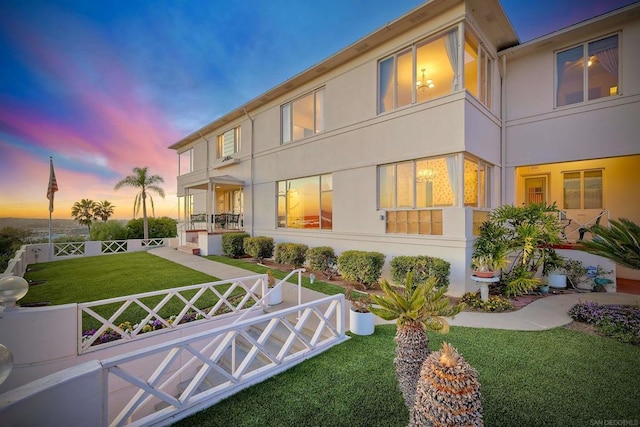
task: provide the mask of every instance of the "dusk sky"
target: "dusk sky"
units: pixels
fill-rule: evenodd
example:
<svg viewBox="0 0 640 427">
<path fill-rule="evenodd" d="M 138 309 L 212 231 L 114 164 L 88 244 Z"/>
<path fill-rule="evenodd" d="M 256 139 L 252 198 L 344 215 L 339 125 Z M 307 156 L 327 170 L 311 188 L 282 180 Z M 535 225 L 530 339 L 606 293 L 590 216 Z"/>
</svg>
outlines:
<svg viewBox="0 0 640 427">
<path fill-rule="evenodd" d="M 125 0 L 97 1 L 75 0 L 4 0 L 0 1 L 0 209 L 0 217 L 49 217 L 46 195 L 49 176 L 49 156 L 53 157 L 59 190 L 55 195 L 54 218 L 69 218 L 72 204 L 82 199 L 107 200 L 116 206 L 114 219 L 131 219 L 135 190 L 124 188 L 114 192 L 113 185 L 137 167 L 149 166 L 149 172 L 165 178 L 166 200 L 154 195 L 156 216 L 168 215 L 177 219 L 176 177 L 178 156 L 167 146 L 333 54 L 422 3 L 417 0 L 247 0 L 243 1 L 201 0 Z M 502 0 L 503 6 L 522 43 L 526 41 L 629 4 L 633 0 Z"/>
</svg>

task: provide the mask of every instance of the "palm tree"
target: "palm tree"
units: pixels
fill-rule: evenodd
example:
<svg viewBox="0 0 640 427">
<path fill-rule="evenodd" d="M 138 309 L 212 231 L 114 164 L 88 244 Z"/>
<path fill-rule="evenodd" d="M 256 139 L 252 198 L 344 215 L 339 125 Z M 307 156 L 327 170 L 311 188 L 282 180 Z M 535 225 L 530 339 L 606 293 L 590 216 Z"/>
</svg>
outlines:
<svg viewBox="0 0 640 427">
<path fill-rule="evenodd" d="M 89 232 L 91 229 L 91 225 L 96 218 L 95 212 L 97 204 L 93 200 L 89 199 L 82 199 L 81 201 L 75 202 L 72 208 L 71 215 L 79 224 L 83 225 L 87 225 Z"/>
<path fill-rule="evenodd" d="M 614 220 L 609 220 L 610 228 L 598 225 L 588 228 L 594 237 L 591 241 L 582 241 L 580 249 L 606 258 L 626 267 L 633 269 L 640 269 L 640 226 L 628 219 L 621 217 L 618 221 Z"/>
<path fill-rule="evenodd" d="M 101 218 L 104 223 L 113 215 L 115 206 L 111 204 L 111 202 L 105 200 L 97 203 L 94 212 L 95 216 Z"/>
<path fill-rule="evenodd" d="M 134 166 L 133 170 L 134 174 L 126 177 L 117 183 L 114 188 L 116 190 L 124 186 L 133 187 L 140 190 L 135 198 L 134 205 L 134 217 L 138 214 L 141 206 L 143 213 L 143 220 L 144 240 L 148 240 L 148 225 L 146 201 L 149 190 L 155 192 L 163 198 L 165 197 L 165 191 L 157 184 L 165 182 L 160 175 L 148 175 L 148 167 L 139 168 Z M 150 194 L 149 199 L 151 203 L 152 215 L 155 216 L 153 200 Z"/>
<path fill-rule="evenodd" d="M 385 320 L 396 320 L 397 330 L 395 339 L 396 343 L 396 355 L 394 362 L 398 383 L 407 407 L 411 411 L 414 405 L 416 390 L 421 368 L 423 363 L 429 354 L 427 330 L 445 333 L 449 331 L 449 324 L 444 317 L 454 316 L 462 310 L 462 305 L 451 306 L 448 298 L 444 295 L 447 287 L 436 288 L 437 278 L 429 277 L 426 282 L 414 286 L 412 275 L 408 272 L 404 288 L 391 286 L 387 281 L 383 280 L 380 285 L 384 292 L 384 296 L 371 295 L 372 302 L 380 307 L 372 306 L 369 310 Z"/>
</svg>

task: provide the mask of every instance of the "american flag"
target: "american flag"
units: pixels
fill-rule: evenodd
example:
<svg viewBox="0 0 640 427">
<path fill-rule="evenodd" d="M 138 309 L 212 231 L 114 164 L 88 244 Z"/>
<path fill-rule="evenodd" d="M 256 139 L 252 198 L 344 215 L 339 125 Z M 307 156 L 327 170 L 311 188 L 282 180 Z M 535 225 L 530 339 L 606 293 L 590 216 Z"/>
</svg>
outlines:
<svg viewBox="0 0 640 427">
<path fill-rule="evenodd" d="M 47 199 L 49 199 L 49 212 L 53 212 L 54 208 L 54 192 L 58 191 L 58 187 L 55 175 L 52 157 L 50 157 L 50 175 L 48 188 L 47 193 Z"/>
</svg>

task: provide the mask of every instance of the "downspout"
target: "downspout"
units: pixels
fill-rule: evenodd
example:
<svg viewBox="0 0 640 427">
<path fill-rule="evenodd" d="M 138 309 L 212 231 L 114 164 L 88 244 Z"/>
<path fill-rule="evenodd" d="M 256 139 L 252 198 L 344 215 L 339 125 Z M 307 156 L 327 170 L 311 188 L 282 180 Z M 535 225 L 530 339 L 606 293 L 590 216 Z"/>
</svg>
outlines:
<svg viewBox="0 0 640 427">
<path fill-rule="evenodd" d="M 211 225 L 209 221 L 211 217 L 211 206 L 213 202 L 211 181 L 210 176 L 210 168 L 209 145 L 209 140 L 205 138 L 203 134 L 198 130 L 199 135 L 206 141 L 206 176 L 208 181 L 207 185 L 206 204 L 206 224 L 207 232 L 211 231 Z"/>
<path fill-rule="evenodd" d="M 501 172 L 501 180 L 500 205 L 504 205 L 506 202 L 506 54 L 502 56 L 501 91 L 501 138 L 500 142 L 501 150 L 500 160 Z"/>
<path fill-rule="evenodd" d="M 254 120 L 248 112 L 246 108 L 243 108 L 245 114 L 249 119 L 251 123 L 250 142 L 250 177 L 251 199 L 251 221 L 250 236 L 254 236 L 254 217 L 255 208 L 254 210 L 255 202 L 254 175 Z"/>
</svg>

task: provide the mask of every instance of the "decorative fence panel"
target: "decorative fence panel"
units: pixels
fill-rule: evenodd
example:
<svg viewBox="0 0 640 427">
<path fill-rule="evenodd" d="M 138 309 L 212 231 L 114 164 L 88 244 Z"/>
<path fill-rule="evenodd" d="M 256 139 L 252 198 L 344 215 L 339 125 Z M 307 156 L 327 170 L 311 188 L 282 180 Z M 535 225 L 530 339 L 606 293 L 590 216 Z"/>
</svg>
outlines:
<svg viewBox="0 0 640 427">
<path fill-rule="evenodd" d="M 65 243 L 53 243 L 54 250 L 53 257 L 72 256 L 81 256 L 85 254 L 85 246 L 86 242 L 69 242 Z"/>
<path fill-rule="evenodd" d="M 157 425 L 183 418 L 209 406 L 241 390 L 287 369 L 347 339 L 345 332 L 345 304 L 344 295 L 336 295 L 272 313 L 102 361 L 109 395 L 105 397 L 105 425 Z"/>
<path fill-rule="evenodd" d="M 157 333 L 178 327 L 183 324 L 203 320 L 209 320 L 227 315 L 237 314 L 253 307 L 265 308 L 266 304 L 261 297 L 267 293 L 267 275 L 262 274 L 230 280 L 213 282 L 91 302 L 78 304 L 78 323 L 79 327 L 78 354 L 116 344 L 121 340 L 132 340 L 143 334 Z"/>
<path fill-rule="evenodd" d="M 102 241 L 102 254 L 115 253 L 120 253 L 127 252 L 127 246 L 128 240 L 115 240 L 111 241 Z"/>
</svg>

